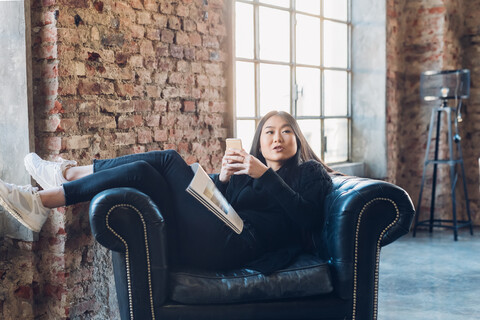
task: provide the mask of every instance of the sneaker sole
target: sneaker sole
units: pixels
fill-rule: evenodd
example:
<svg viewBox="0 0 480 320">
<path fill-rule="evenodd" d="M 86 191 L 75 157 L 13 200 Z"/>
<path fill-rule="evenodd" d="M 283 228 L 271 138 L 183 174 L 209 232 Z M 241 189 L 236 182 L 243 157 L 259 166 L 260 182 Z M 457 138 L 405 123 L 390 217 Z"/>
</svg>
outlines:
<svg viewBox="0 0 480 320">
<path fill-rule="evenodd" d="M 3 197 L 0 197 L 0 205 L 12 216 L 19 222 L 26 227 L 31 230 L 35 232 L 39 232 L 41 230 L 35 228 L 30 225 L 25 221 L 22 219 L 20 214 L 3 199 Z"/>
<path fill-rule="evenodd" d="M 27 171 L 30 175 L 44 190 L 51 189 L 52 187 L 41 178 L 37 175 L 35 173 L 35 168 L 31 162 L 29 161 L 24 161 L 24 164 Z"/>
</svg>

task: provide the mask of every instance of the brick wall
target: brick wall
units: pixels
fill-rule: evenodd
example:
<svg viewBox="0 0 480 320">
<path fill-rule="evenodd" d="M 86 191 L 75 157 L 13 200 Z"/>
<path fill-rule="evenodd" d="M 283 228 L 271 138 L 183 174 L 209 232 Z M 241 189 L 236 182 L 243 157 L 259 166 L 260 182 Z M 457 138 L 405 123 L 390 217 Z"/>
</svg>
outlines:
<svg viewBox="0 0 480 320">
<path fill-rule="evenodd" d="M 81 164 L 89 164 L 93 158 L 105 158 L 152 150 L 175 149 L 190 163 L 198 161 L 210 172 L 219 169 L 222 152 L 222 142 L 226 137 L 225 121 L 227 108 L 225 64 L 226 58 L 226 40 L 225 5 L 223 0 L 177 0 L 173 1 L 135 0 L 122 1 L 74 0 L 33 0 L 31 4 L 32 35 L 34 115 L 36 152 L 49 160 L 60 156 L 75 159 Z M 0 319 L 119 319 L 109 254 L 92 239 L 87 214 L 87 203 L 55 210 L 40 234 L 37 243 L 7 241 L 0 244 L 1 254 L 8 259 L 0 259 Z"/>
</svg>

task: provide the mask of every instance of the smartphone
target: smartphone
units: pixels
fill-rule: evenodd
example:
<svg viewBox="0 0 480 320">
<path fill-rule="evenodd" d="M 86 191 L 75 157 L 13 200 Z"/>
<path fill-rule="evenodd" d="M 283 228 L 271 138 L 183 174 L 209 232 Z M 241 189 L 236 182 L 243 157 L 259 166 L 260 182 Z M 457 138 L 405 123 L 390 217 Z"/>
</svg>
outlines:
<svg viewBox="0 0 480 320">
<path fill-rule="evenodd" d="M 229 149 L 237 149 L 242 150 L 242 143 L 241 139 L 235 138 L 227 138 L 226 141 L 226 148 Z"/>
</svg>

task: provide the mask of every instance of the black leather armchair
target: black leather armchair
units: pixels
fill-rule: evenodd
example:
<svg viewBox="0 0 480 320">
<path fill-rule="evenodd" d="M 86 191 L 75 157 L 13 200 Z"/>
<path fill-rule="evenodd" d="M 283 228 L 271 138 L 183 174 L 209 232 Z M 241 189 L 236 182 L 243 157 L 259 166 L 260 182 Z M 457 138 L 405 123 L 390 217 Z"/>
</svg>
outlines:
<svg viewBox="0 0 480 320">
<path fill-rule="evenodd" d="M 408 194 L 397 186 L 384 182 L 370 179 L 342 176 L 333 176 L 334 189 L 326 198 L 325 207 L 326 217 L 323 228 L 312 236 L 313 254 L 304 254 L 288 268 L 268 276 L 246 269 L 234 270 L 227 272 L 206 272 L 199 270 L 169 270 L 166 231 L 168 227 L 156 205 L 144 194 L 134 189 L 122 188 L 107 190 L 97 195 L 92 201 L 90 207 L 90 220 L 93 233 L 98 242 L 111 250 L 119 305 L 122 319 L 223 319 L 377 319 L 379 261 L 381 247 L 387 245 L 408 232 L 415 212 Z"/>
</svg>

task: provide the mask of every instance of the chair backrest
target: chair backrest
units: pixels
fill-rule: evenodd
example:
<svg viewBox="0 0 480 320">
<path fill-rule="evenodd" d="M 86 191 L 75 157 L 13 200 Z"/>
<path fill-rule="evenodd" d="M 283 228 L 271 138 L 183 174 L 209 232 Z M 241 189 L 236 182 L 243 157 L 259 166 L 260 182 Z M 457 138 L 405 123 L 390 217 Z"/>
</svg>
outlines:
<svg viewBox="0 0 480 320">
<path fill-rule="evenodd" d="M 320 256 L 329 261 L 332 268 L 333 284 L 336 292 L 343 298 L 348 298 L 352 296 L 352 282 L 356 286 L 356 281 L 361 277 L 368 279 L 375 276 L 377 266 L 380 247 L 387 244 L 408 233 L 414 214 L 414 208 L 409 196 L 402 188 L 386 182 L 370 179 L 345 176 L 333 176 L 333 190 L 326 198 L 324 207 L 325 217 L 323 227 L 314 233 L 314 242 Z"/>
</svg>

